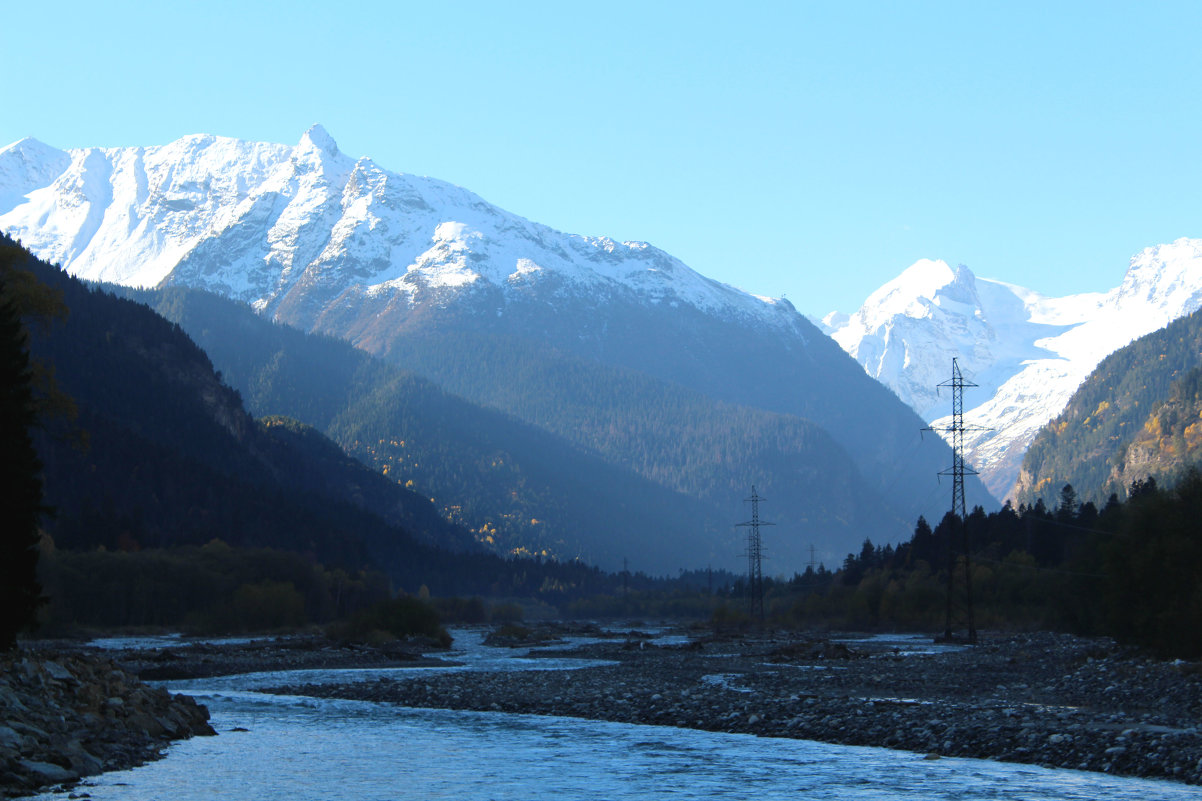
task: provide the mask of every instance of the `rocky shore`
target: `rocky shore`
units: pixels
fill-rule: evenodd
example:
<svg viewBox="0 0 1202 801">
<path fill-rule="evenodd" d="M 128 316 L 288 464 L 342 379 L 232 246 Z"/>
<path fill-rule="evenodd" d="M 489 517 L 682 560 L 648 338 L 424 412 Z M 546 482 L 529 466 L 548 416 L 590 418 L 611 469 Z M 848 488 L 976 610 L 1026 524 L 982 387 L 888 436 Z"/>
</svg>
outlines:
<svg viewBox="0 0 1202 801">
<path fill-rule="evenodd" d="M 0 660 L 0 798 L 157 758 L 168 740 L 211 732 L 205 710 L 188 699 L 144 686 L 133 677 L 188 678 L 269 670 L 430 665 L 432 669 L 403 678 L 330 685 L 280 686 L 271 692 L 364 700 L 408 706 L 565 716 L 904 749 L 926 755 L 986 758 L 1202 784 L 1202 675 L 1197 664 L 1155 661 L 1105 641 L 1049 634 L 987 636 L 975 647 L 942 647 L 924 639 L 820 637 L 784 633 L 719 637 L 704 631 L 663 641 L 635 631 L 612 637 L 593 627 L 550 627 L 528 632 L 510 626 L 487 637 L 489 644 L 517 649 L 514 655 L 597 660 L 593 665 L 573 670 L 439 670 L 427 643 L 403 643 L 387 647 L 350 646 L 311 636 L 237 643 L 203 643 L 121 652 L 116 663 L 89 654 L 24 652 Z M 572 647 L 557 638 L 574 636 Z"/>
<path fill-rule="evenodd" d="M 659 645 L 638 635 L 618 642 L 597 641 L 573 649 L 536 649 L 532 655 L 581 657 L 608 660 L 605 665 L 568 671 L 430 672 L 419 677 L 340 685 L 282 686 L 273 692 L 375 701 L 409 706 L 567 716 L 904 749 L 929 755 L 985 758 L 1202 784 L 1202 680 L 1195 665 L 1150 660 L 1102 641 L 1047 634 L 988 637 L 972 647 L 911 649 L 908 645 L 871 640 L 841 642 L 783 636 L 727 639 L 704 637 L 679 645 Z"/>
<path fill-rule="evenodd" d="M 20 650 L 0 657 L 0 798 L 29 794 L 44 786 L 68 784 L 104 771 L 128 768 L 158 758 L 169 741 L 214 733 L 208 722 L 208 711 L 190 698 L 147 686 L 109 660 L 92 655 Z"/>
</svg>

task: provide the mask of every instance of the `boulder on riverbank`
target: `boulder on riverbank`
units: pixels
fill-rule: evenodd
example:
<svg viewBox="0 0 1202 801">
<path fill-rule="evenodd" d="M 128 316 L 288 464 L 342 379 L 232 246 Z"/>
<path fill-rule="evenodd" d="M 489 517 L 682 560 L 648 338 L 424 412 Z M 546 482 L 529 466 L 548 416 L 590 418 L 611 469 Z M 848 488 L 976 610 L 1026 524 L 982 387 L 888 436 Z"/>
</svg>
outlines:
<svg viewBox="0 0 1202 801">
<path fill-rule="evenodd" d="M 161 749 L 172 740 L 216 734 L 208 723 L 208 711 L 190 697 L 147 686 L 106 659 L 84 654 L 58 654 L 20 650 L 0 655 L 0 797 L 12 797 L 33 792 L 40 787 L 74 782 L 87 775 L 131 767 L 159 757 Z"/>
</svg>

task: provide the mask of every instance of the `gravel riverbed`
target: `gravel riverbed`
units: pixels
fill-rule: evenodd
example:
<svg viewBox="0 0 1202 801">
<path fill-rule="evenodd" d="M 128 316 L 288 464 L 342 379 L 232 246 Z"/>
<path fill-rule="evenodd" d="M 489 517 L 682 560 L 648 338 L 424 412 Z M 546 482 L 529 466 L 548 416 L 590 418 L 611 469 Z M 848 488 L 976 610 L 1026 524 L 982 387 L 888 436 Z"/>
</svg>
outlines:
<svg viewBox="0 0 1202 801">
<path fill-rule="evenodd" d="M 280 686 L 273 693 L 366 700 L 415 707 L 480 710 L 575 717 L 904 749 L 929 755 L 986 758 L 1202 784 L 1202 682 L 1197 665 L 1150 660 L 1105 641 L 1049 634 L 986 636 L 977 646 L 912 649 L 886 640 L 838 641 L 781 635 L 729 639 L 702 637 L 680 645 L 660 645 L 639 636 L 567 648 L 534 649 L 532 656 L 605 659 L 609 664 L 573 670 L 531 670 L 492 672 L 424 672 L 417 677 L 344 684 Z"/>
<path fill-rule="evenodd" d="M 118 658 L 124 668 L 147 680 L 193 679 L 262 671 L 440 666 L 453 664 L 430 654 L 437 654 L 441 649 L 429 640 L 418 639 L 379 646 L 335 642 L 319 635 L 293 635 L 253 640 L 232 645 L 218 642 L 185 642 L 177 647 L 127 650 L 119 653 Z"/>
</svg>

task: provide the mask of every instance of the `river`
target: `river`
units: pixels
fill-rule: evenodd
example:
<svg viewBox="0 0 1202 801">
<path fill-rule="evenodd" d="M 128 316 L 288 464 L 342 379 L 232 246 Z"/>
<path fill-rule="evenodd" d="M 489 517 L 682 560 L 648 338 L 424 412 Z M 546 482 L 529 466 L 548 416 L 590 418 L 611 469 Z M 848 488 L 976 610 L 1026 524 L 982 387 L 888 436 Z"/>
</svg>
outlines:
<svg viewBox="0 0 1202 801">
<path fill-rule="evenodd" d="M 190 692 L 209 707 L 218 737 L 198 738 L 172 745 L 165 759 L 138 768 L 95 776 L 75 790 L 99 801 L 199 801 L 219 798 L 258 801 L 449 799 L 457 801 L 513 801 L 537 798 L 574 799 L 781 799 L 1080 799 L 1084 801 L 1200 799 L 1202 787 L 981 760 L 947 758 L 932 760 L 907 752 L 671 728 L 513 714 L 411 709 L 371 703 L 267 695 L 255 688 L 281 683 L 282 673 L 250 675 L 169 683 L 170 690 Z M 528 668 L 534 663 L 482 645 L 475 634 L 461 631 L 456 638 L 464 670 Z M 438 668 L 362 671 L 306 671 L 287 680 L 343 682 Z M 537 660 L 539 668 L 570 669 L 586 662 Z M 49 792 L 38 798 L 62 799 Z"/>
</svg>

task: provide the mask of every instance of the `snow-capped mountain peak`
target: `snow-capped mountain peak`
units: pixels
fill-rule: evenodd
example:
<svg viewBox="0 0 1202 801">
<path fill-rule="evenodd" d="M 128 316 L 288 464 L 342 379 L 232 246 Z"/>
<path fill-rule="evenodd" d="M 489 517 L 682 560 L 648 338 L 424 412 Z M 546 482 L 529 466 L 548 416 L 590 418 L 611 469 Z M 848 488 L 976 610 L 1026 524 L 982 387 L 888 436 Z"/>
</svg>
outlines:
<svg viewBox="0 0 1202 801">
<path fill-rule="evenodd" d="M 1171 243 L 1150 247 L 1133 257 L 1115 297 L 1116 305 L 1126 306 L 1132 304 L 1163 308 L 1182 308 L 1196 302 L 1202 291 L 1202 277 L 1198 273 L 1202 258 L 1202 240 L 1181 238 Z"/>
<path fill-rule="evenodd" d="M 861 310 L 865 314 L 864 323 L 869 325 L 896 314 L 906 314 L 910 316 L 924 316 L 929 312 L 928 303 L 938 303 L 940 291 L 957 280 L 957 273 L 945 261 L 924 259 L 915 263 L 902 272 L 898 277 L 887 283 L 870 295 Z"/>
<path fill-rule="evenodd" d="M 924 259 L 915 263 L 870 295 L 861 308 L 837 327 L 843 329 L 848 327 L 863 332 L 872 331 L 900 316 L 916 319 L 935 319 L 940 313 L 969 314 L 980 314 L 980 300 L 977 295 L 976 278 L 968 268 L 962 265 L 952 269 L 945 261 Z M 839 317 L 827 315 L 829 320 L 836 321 Z"/>
<path fill-rule="evenodd" d="M 298 149 L 315 149 L 334 157 L 340 153 L 336 141 L 321 124 L 313 124 L 303 135 Z"/>
<path fill-rule="evenodd" d="M 33 138 L 24 138 L 0 151 L 0 215 L 19 205 L 28 193 L 47 184 L 64 171 L 72 160 L 66 152 L 53 148 Z"/>
<path fill-rule="evenodd" d="M 346 292 L 370 296 L 395 295 L 406 303 L 487 283 L 511 294 L 548 279 L 601 291 L 629 292 L 649 303 L 687 304 L 710 314 L 732 315 L 798 331 L 800 317 L 791 305 L 757 297 L 703 277 L 649 244 L 565 234 L 496 208 L 467 190 L 433 179 L 391 172 L 364 158 L 356 160 L 343 153 L 323 126 L 314 124 L 293 147 L 199 134 L 157 147 L 59 151 L 28 139 L 0 149 L 0 228 L 21 239 L 35 254 L 59 262 L 78 277 L 149 287 L 167 281 L 199 286 L 233 296 L 269 313 L 285 306 L 311 322 L 324 305 Z"/>
<path fill-rule="evenodd" d="M 839 317 L 828 316 L 827 330 L 836 341 L 865 367 L 869 374 L 891 387 L 906 402 L 928 418 L 943 402 L 935 387 L 944 379 L 952 356 L 964 357 L 966 348 L 979 358 L 992 359 L 991 345 L 996 338 L 978 292 L 977 279 L 966 266 L 950 267 L 945 261 L 920 260 L 873 293 L 858 311 L 836 326 Z"/>
<path fill-rule="evenodd" d="M 965 395 L 966 419 L 983 429 L 967 438 L 968 458 L 980 469 L 989 489 L 1003 498 L 1015 481 L 1024 451 L 1040 428 L 1062 410 L 1071 396 L 1102 358 L 1128 343 L 1202 306 L 1202 239 L 1181 239 L 1149 248 L 1133 257 L 1120 285 L 1109 292 L 1049 298 L 1031 290 L 990 279 L 976 279 L 965 266 L 953 271 L 940 261 L 922 260 L 872 294 L 857 313 L 845 316 L 827 315 L 827 330 L 841 346 L 924 417 L 939 426 L 945 423 L 950 401 L 936 393 L 935 385 L 949 376 L 951 357 L 956 356 L 965 373 L 980 386 Z"/>
</svg>

